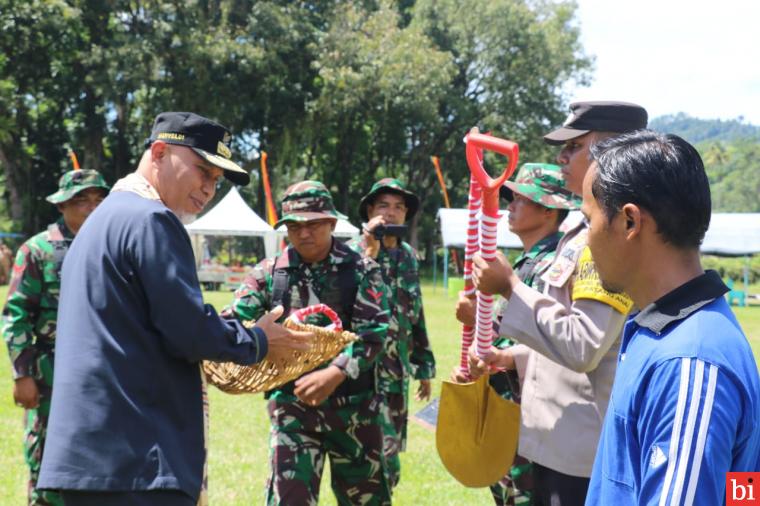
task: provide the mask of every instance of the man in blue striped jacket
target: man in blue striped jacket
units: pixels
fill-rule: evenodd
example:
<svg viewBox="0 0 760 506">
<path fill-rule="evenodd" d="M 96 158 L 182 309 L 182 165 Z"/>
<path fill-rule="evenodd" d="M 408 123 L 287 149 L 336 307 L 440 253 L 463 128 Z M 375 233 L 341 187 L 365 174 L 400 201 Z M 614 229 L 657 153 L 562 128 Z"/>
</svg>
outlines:
<svg viewBox="0 0 760 506">
<path fill-rule="evenodd" d="M 583 212 L 590 223 L 588 243 L 604 288 L 613 292 L 626 291 L 640 311 L 631 315 L 624 328 L 616 375 L 593 469 L 586 505 L 658 504 L 662 505 L 725 504 L 727 472 L 756 471 L 760 468 L 760 377 L 749 343 L 723 297 L 727 289 L 716 272 L 702 270 L 698 249 L 710 223 L 711 207 L 709 183 L 697 151 L 679 136 L 640 131 L 603 141 L 591 149 L 594 161 L 583 182 Z"/>
</svg>

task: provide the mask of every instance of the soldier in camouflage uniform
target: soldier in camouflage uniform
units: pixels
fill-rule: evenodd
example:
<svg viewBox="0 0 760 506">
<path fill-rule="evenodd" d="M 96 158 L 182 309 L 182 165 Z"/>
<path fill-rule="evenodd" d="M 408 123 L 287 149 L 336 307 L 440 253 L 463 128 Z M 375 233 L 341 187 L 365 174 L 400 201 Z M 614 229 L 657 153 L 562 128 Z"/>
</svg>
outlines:
<svg viewBox="0 0 760 506">
<path fill-rule="evenodd" d="M 267 393 L 271 430 L 270 474 L 267 490 L 267 503 L 271 505 L 317 505 L 324 460 L 329 455 L 333 491 L 339 504 L 378 505 L 390 503 L 390 489 L 385 478 L 381 428 L 379 421 L 380 398 L 375 391 L 375 363 L 381 354 L 389 319 L 388 293 L 378 266 L 373 260 L 362 257 L 332 236 L 337 220 L 343 216 L 335 210 L 330 193 L 321 182 L 306 181 L 292 185 L 286 190 L 282 203 L 282 217 L 276 226 L 286 224 L 291 245 L 276 257 L 260 262 L 237 291 L 233 303 L 225 312 L 242 320 L 256 320 L 277 305 L 285 306 L 284 316 L 300 308 L 323 302 L 337 312 L 347 329 L 360 337 L 336 357 L 316 370 Z M 322 326 L 329 322 L 321 315 L 314 315 L 305 322 Z"/>
<path fill-rule="evenodd" d="M 383 395 L 382 418 L 384 438 L 384 453 L 387 462 L 388 478 L 392 488 L 400 481 L 400 452 L 405 450 L 408 414 L 408 396 L 410 377 L 420 381 L 415 397 L 419 400 L 428 400 L 431 392 L 431 379 L 435 374 L 435 362 L 426 331 L 418 269 L 417 253 L 410 244 L 395 236 L 385 234 L 378 241 L 373 234 L 383 225 L 401 225 L 413 217 L 419 206 L 419 199 L 397 179 L 385 178 L 375 183 L 368 194 L 362 198 L 359 209 L 361 218 L 365 223 L 362 238 L 354 241 L 349 245 L 366 256 L 375 259 L 381 267 L 384 280 L 391 293 L 391 316 L 388 334 L 384 344 L 385 353 L 378 363 L 377 374 L 377 389 Z"/>
<path fill-rule="evenodd" d="M 579 198 L 566 189 L 564 178 L 559 167 L 551 164 L 528 163 L 522 166 L 515 180 L 506 182 L 500 193 L 509 203 L 508 229 L 519 237 L 523 245 L 523 251 L 514 262 L 513 268 L 523 282 L 539 291 L 543 291 L 544 283 L 541 277 L 551 264 L 555 256 L 557 246 L 562 235 L 558 228 L 571 209 L 578 209 L 581 203 Z M 490 487 L 496 505 L 524 506 L 534 504 L 532 497 L 532 464 L 518 454 L 510 471 L 503 479 Z M 521 403 L 519 377 L 524 376 L 529 348 L 515 344 L 510 338 L 498 337 L 493 345 L 501 349 L 511 348 L 516 366 L 510 370 L 490 375 L 490 384 L 503 398 Z M 460 318 L 474 324 L 474 309 L 470 300 L 461 296 L 456 313 Z"/>
<path fill-rule="evenodd" d="M 65 173 L 60 179 L 58 191 L 48 196 L 47 201 L 57 206 L 63 216 L 44 231 L 26 241 L 20 248 L 16 256 L 6 302 L 3 312 L 3 334 L 8 347 L 14 378 L 13 396 L 17 405 L 25 408 L 24 456 L 30 470 L 28 497 L 30 505 L 63 505 L 60 495 L 50 492 L 37 490 L 36 486 L 44 445 L 50 408 L 58 302 L 60 283 L 59 275 L 64 257 L 74 237 L 87 217 L 105 197 L 108 187 L 100 174 L 93 170 L 76 170 Z"/>
</svg>

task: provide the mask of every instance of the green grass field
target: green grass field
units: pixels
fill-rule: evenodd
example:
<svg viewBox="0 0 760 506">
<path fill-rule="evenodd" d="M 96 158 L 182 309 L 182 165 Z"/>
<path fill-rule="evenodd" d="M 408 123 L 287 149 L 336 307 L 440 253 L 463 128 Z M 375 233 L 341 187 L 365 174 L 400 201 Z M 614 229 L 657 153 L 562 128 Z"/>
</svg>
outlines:
<svg viewBox="0 0 760 506">
<path fill-rule="evenodd" d="M 268 467 L 268 425 L 263 398 L 259 396 L 231 396 L 211 388 L 211 433 L 209 463 L 211 505 L 246 505 L 262 503 Z M 446 473 L 436 454 L 434 435 L 412 421 L 410 425 L 407 451 L 402 456 L 402 480 L 394 495 L 394 503 L 402 505 L 463 505 L 490 504 L 490 495 L 487 489 L 465 489 Z M 22 426 L 22 412 L 12 403 L 10 371 L 7 365 L 0 379 L 0 469 L 7 469 L 0 476 L 0 504 L 24 504 L 27 472 L 21 454 Z M 453 316 L 453 299 L 447 297 L 443 289 L 439 287 L 435 290 L 428 283 L 423 289 L 428 328 L 438 363 L 438 376 L 433 392 L 440 392 L 440 378 L 447 375 L 458 361 L 459 327 Z M 736 308 L 736 313 L 755 350 L 756 359 L 760 362 L 760 306 Z M 207 292 L 206 297 L 208 302 L 220 308 L 230 300 L 232 294 L 220 292 Z M 324 475 L 321 496 L 323 504 L 336 504 L 329 489 L 329 472 Z M 412 400 L 410 410 L 413 414 L 423 406 Z M 7 363 L 5 347 L 1 346 L 0 362 Z M 5 300 L 5 287 L 0 287 L 0 300 Z"/>
</svg>

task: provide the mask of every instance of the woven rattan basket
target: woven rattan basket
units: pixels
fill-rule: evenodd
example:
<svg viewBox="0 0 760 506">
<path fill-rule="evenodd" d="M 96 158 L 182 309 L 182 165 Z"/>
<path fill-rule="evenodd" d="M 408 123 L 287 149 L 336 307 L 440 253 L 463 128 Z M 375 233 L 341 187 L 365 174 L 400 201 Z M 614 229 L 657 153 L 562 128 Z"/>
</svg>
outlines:
<svg viewBox="0 0 760 506">
<path fill-rule="evenodd" d="M 283 325 L 289 329 L 314 332 L 310 350 L 304 352 L 294 351 L 290 357 L 277 363 L 267 358 L 256 364 L 245 366 L 229 362 L 221 362 L 203 361 L 203 368 L 209 382 L 224 392 L 232 394 L 258 393 L 273 389 L 301 376 L 333 358 L 349 344 L 358 338 L 355 334 L 342 330 L 342 326 L 334 312 L 325 306 L 321 305 L 306 308 L 286 319 Z M 325 313 L 334 321 L 331 329 L 300 323 L 300 316 L 315 313 Z M 248 322 L 245 326 L 252 327 L 254 322 Z"/>
</svg>

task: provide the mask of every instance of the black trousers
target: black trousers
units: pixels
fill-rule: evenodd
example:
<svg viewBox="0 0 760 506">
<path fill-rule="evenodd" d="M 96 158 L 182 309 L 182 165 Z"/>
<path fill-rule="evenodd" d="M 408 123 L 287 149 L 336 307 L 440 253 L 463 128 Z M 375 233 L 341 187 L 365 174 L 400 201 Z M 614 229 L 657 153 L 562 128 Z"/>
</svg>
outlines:
<svg viewBox="0 0 760 506">
<path fill-rule="evenodd" d="M 589 478 L 585 478 L 567 475 L 534 463 L 533 472 L 533 478 L 534 482 L 533 495 L 535 506 L 584 506 L 590 480 Z"/>
<path fill-rule="evenodd" d="M 196 506 L 196 501 L 186 494 L 178 490 L 158 490 L 154 491 L 122 492 L 82 491 L 61 491 L 62 496 L 65 506 Z"/>
</svg>

